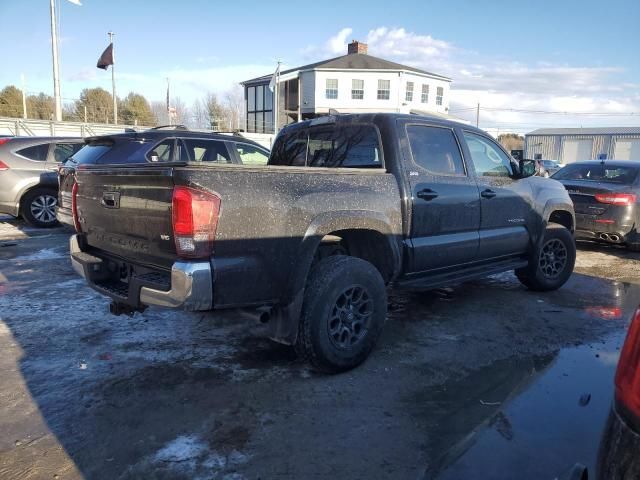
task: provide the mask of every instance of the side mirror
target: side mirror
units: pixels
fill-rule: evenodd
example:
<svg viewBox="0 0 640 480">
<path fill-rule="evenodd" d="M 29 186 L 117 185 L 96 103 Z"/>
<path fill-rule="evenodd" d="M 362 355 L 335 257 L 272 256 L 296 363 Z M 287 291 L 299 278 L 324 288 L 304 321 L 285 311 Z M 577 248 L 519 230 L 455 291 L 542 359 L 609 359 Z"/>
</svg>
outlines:
<svg viewBox="0 0 640 480">
<path fill-rule="evenodd" d="M 536 160 L 522 159 L 519 162 L 520 178 L 526 178 L 535 175 L 537 171 L 536 168 Z"/>
</svg>

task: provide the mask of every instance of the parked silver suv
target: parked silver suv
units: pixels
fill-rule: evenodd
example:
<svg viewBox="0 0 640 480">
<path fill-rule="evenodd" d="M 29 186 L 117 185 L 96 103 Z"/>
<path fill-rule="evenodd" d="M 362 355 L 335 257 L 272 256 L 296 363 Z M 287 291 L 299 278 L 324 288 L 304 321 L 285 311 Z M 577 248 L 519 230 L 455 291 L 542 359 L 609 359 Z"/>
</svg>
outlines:
<svg viewBox="0 0 640 480">
<path fill-rule="evenodd" d="M 0 213 L 23 217 L 26 222 L 36 227 L 49 227 L 57 225 L 55 208 L 57 203 L 57 167 L 85 144 L 82 138 L 38 137 L 2 137 L 0 141 Z"/>
</svg>

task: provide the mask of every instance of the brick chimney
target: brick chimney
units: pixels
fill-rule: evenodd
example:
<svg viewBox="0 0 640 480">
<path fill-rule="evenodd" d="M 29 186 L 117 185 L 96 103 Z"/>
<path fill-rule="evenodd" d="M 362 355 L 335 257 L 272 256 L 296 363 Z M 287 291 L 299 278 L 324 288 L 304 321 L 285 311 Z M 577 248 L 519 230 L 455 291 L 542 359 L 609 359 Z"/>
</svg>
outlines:
<svg viewBox="0 0 640 480">
<path fill-rule="evenodd" d="M 352 42 L 348 44 L 348 54 L 367 54 L 367 44 L 354 40 L 352 40 Z"/>
</svg>

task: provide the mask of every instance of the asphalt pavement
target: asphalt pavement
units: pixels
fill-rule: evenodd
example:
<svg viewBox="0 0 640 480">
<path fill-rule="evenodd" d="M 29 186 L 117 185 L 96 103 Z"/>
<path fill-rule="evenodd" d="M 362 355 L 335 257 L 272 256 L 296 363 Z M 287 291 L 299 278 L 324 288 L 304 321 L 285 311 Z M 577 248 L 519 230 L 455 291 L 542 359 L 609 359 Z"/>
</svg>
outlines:
<svg viewBox="0 0 640 480">
<path fill-rule="evenodd" d="M 291 349 L 264 339 L 262 327 L 232 313 L 190 313 L 152 308 L 132 317 L 109 315 L 107 299 L 88 288 L 71 269 L 68 258 L 69 229 L 36 230 L 8 217 L 0 217 L 0 479 L 131 479 L 135 478 L 236 479 L 555 479 L 579 462 L 592 468 L 613 393 L 613 374 L 630 315 L 640 302 L 640 255 L 620 248 L 580 244 L 575 274 L 561 290 L 544 294 L 527 291 L 511 273 L 420 294 L 390 291 L 390 312 L 381 340 L 367 363 L 350 372 L 335 376 L 319 375 L 297 360 Z"/>
</svg>

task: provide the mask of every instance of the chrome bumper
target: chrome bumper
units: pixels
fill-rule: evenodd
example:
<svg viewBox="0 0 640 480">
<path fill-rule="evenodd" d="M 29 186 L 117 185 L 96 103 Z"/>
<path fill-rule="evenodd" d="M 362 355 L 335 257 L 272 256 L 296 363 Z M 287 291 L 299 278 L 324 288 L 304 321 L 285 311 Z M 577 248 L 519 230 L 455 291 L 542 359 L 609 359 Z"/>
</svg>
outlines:
<svg viewBox="0 0 640 480">
<path fill-rule="evenodd" d="M 103 259 L 82 251 L 78 235 L 72 235 L 70 239 L 70 252 L 72 268 L 87 281 L 91 287 L 117 301 L 134 306 L 142 305 L 154 305 L 173 308 L 181 308 L 192 311 L 203 310 L 209 310 L 213 308 L 213 277 L 210 263 L 206 261 L 177 261 L 172 265 L 169 290 L 163 290 L 143 285 L 144 281 L 134 276 L 130 278 L 128 290 L 129 294 L 126 298 L 113 293 L 113 290 L 102 287 L 96 279 L 104 275 L 104 263 Z"/>
</svg>

